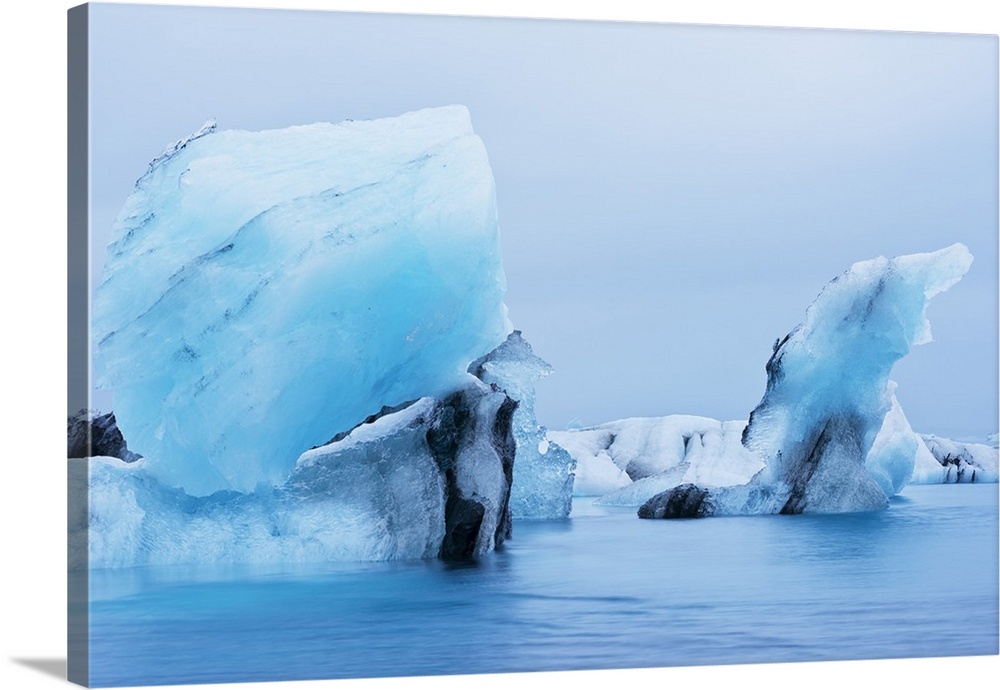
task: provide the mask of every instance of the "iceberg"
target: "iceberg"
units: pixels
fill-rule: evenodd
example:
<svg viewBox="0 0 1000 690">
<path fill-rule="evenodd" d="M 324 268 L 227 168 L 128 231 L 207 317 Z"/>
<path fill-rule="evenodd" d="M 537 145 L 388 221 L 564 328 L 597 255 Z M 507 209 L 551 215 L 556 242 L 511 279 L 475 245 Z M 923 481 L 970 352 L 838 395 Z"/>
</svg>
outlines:
<svg viewBox="0 0 1000 690">
<path fill-rule="evenodd" d="M 888 378 L 893 364 L 915 346 L 932 340 L 925 311 L 929 300 L 961 279 L 971 266 L 972 256 L 964 245 L 956 244 L 935 252 L 861 261 L 827 285 L 807 311 L 805 321 L 776 343 L 767 366 L 767 386 L 762 400 L 752 412 L 742 438 L 743 446 L 763 461 L 764 466 L 747 484 L 716 488 L 687 483 L 653 496 L 640 510 L 641 517 L 696 517 L 716 515 L 860 512 L 885 508 L 894 487 L 906 481 L 913 468 L 898 460 L 911 442 L 901 410 L 893 417 L 893 387 Z M 888 413 L 895 422 L 876 451 L 869 468 L 867 461 Z"/>
<path fill-rule="evenodd" d="M 132 450 L 144 457 L 143 471 L 161 484 L 201 497 L 220 491 L 249 492 L 282 485 L 294 471 L 299 454 L 382 407 L 425 397 L 443 398 L 466 385 L 468 364 L 500 344 L 512 329 L 506 315 L 494 183 L 485 150 L 464 107 L 453 105 L 380 120 L 323 123 L 262 132 L 218 131 L 213 123 L 166 149 L 136 184 L 113 228 L 114 237 L 93 306 L 94 357 L 99 387 L 113 390 L 116 419 Z"/>
<path fill-rule="evenodd" d="M 71 516 L 71 534 L 89 529 L 89 547 L 70 560 L 93 567 L 125 567 L 151 564 L 474 558 L 501 546 L 510 537 L 513 517 L 556 518 L 569 515 L 574 463 L 570 455 L 546 438 L 534 415 L 534 381 L 552 371 L 507 320 L 492 173 L 465 108 L 448 106 L 377 121 L 313 125 L 266 132 L 218 132 L 214 122 L 172 145 L 151 163 L 116 222 L 116 234 L 95 300 L 94 335 L 101 385 L 115 392 L 115 414 L 82 413 L 68 420 L 70 454 L 92 459 L 71 465 L 72 482 L 89 488 L 89 511 Z"/>
<path fill-rule="evenodd" d="M 538 519 L 558 519 L 569 517 L 572 500 L 575 462 L 572 456 L 557 444 L 546 437 L 546 429 L 537 424 L 534 409 L 535 401 L 534 382 L 552 372 L 552 366 L 534 354 L 529 343 L 523 339 L 520 331 L 514 330 L 500 346 L 470 365 L 469 372 L 484 382 L 505 391 L 518 405 L 513 414 L 513 431 L 516 444 L 516 457 L 510 501 L 513 518 Z"/>
</svg>

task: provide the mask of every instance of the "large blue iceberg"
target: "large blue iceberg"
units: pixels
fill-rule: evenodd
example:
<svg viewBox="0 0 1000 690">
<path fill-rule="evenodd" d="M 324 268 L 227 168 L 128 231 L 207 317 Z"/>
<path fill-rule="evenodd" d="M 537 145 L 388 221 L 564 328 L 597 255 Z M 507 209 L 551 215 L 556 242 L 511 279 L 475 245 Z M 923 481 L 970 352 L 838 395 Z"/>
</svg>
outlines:
<svg viewBox="0 0 1000 690">
<path fill-rule="evenodd" d="M 507 318 L 493 178 L 482 141 L 474 133 L 464 106 L 423 110 L 387 120 L 318 124 L 264 132 L 218 131 L 211 125 L 172 146 L 148 167 L 114 225 L 114 239 L 93 305 L 94 356 L 101 386 L 114 391 L 114 412 L 131 448 L 145 457 L 145 470 L 163 483 L 200 497 L 221 490 L 249 491 L 285 482 L 302 450 L 318 444 L 384 406 L 428 396 L 441 398 L 466 384 L 468 364 L 501 343 L 511 329 Z"/>
<path fill-rule="evenodd" d="M 510 536 L 513 517 L 558 518 L 570 513 L 573 459 L 548 441 L 534 417 L 534 381 L 551 371 L 507 320 L 493 179 L 482 142 L 473 132 L 465 107 L 429 109 L 383 120 L 313 125 L 266 132 L 218 132 L 213 124 L 172 145 L 151 164 L 120 213 L 94 308 L 95 356 L 102 386 L 114 391 L 114 416 L 84 411 L 69 420 L 69 457 L 109 455 L 72 464 L 71 481 L 88 486 L 89 510 L 71 516 L 70 531 L 89 530 L 89 551 L 70 555 L 76 566 L 107 567 L 184 563 L 473 558 L 498 547 Z"/>
</svg>

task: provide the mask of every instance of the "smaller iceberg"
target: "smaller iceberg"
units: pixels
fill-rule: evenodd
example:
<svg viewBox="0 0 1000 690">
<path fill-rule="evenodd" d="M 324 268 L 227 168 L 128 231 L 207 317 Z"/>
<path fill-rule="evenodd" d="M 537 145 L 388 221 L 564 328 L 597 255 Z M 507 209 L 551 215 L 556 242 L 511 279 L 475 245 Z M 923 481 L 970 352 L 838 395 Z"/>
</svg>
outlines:
<svg viewBox="0 0 1000 690">
<path fill-rule="evenodd" d="M 827 285 L 807 311 L 805 321 L 776 343 L 767 367 L 767 386 L 762 400 L 753 411 L 742 436 L 742 445 L 765 464 L 747 484 L 716 488 L 688 482 L 651 497 L 640 509 L 640 517 L 696 517 L 724 515 L 863 512 L 887 507 L 889 497 L 911 478 L 918 443 L 894 398 L 894 386 L 888 379 L 893 364 L 908 353 L 911 347 L 932 340 L 925 310 L 930 299 L 958 282 L 971 266 L 972 256 L 964 245 L 956 244 L 935 252 L 859 262 Z"/>
</svg>

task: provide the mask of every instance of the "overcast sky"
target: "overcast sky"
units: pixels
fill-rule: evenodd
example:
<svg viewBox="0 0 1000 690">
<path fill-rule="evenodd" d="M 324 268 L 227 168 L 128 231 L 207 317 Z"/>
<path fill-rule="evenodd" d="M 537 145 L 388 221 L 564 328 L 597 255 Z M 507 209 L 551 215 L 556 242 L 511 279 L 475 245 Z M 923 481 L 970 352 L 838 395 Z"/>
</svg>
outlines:
<svg viewBox="0 0 1000 690">
<path fill-rule="evenodd" d="M 936 342 L 917 348 L 894 369 L 898 397 L 915 429 L 955 437 L 981 436 L 997 429 L 997 46 L 996 37 L 528 20 L 510 20 L 116 5 L 91 5 L 92 226 L 96 245 L 106 244 L 114 216 L 147 164 L 169 144 L 215 117 L 221 129 L 261 129 L 324 121 L 385 117 L 428 106 L 464 103 L 487 150 L 495 173 L 511 320 L 557 372 L 538 386 L 538 420 L 557 429 L 575 420 L 588 425 L 622 417 L 685 413 L 744 419 L 765 390 L 764 366 L 774 341 L 796 325 L 822 286 L 857 260 L 925 251 L 964 241 L 976 258 L 969 275 L 928 309 Z"/>
</svg>

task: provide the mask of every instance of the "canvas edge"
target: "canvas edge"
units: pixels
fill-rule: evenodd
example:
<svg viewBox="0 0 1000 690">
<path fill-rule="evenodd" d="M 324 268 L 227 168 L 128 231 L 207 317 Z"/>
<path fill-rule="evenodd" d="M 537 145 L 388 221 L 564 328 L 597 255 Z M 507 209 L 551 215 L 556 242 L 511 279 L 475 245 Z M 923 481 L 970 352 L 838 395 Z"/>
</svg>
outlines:
<svg viewBox="0 0 1000 690">
<path fill-rule="evenodd" d="M 89 354 L 89 51 L 89 6 L 85 4 L 67 9 L 67 337 L 67 414 L 90 409 Z M 86 473 L 87 461 L 67 459 L 67 680 L 85 686 L 89 685 L 89 600 L 88 533 L 86 526 L 74 529 L 74 516 L 86 515 L 88 510 Z M 82 555 L 83 567 L 73 568 L 79 564 Z"/>
</svg>

